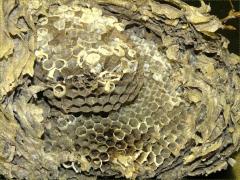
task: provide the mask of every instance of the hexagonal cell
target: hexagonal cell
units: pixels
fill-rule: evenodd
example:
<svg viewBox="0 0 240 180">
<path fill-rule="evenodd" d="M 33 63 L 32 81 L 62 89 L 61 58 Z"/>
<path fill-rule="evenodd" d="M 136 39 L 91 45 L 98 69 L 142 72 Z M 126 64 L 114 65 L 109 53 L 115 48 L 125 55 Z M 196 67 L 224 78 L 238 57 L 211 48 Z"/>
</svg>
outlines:
<svg viewBox="0 0 240 180">
<path fill-rule="evenodd" d="M 101 152 L 106 152 L 108 150 L 108 146 L 104 145 L 99 145 L 97 149 Z"/>
<path fill-rule="evenodd" d="M 154 120 L 152 116 L 147 118 L 146 117 L 146 122 L 148 126 L 153 126 L 154 124 Z"/>
<path fill-rule="evenodd" d="M 75 131 L 75 133 L 77 136 L 81 136 L 86 134 L 86 128 L 83 126 L 79 127 L 77 127 Z"/>
<path fill-rule="evenodd" d="M 148 141 L 149 141 L 150 137 L 151 138 L 150 134 L 146 133 L 145 133 L 141 135 L 141 140 L 145 142 Z"/>
<path fill-rule="evenodd" d="M 92 167 L 95 169 L 100 168 L 102 164 L 102 161 L 98 158 L 94 158 L 96 159 L 92 159 Z"/>
<path fill-rule="evenodd" d="M 110 169 L 111 169 L 111 163 L 107 162 L 102 163 L 102 166 L 100 167 L 101 171 L 105 173 L 107 171 Z"/>
<path fill-rule="evenodd" d="M 171 153 L 170 152 L 167 148 L 163 148 L 165 149 L 162 149 L 161 153 L 162 157 L 166 159 L 167 158 L 169 158 Z"/>
<path fill-rule="evenodd" d="M 73 101 L 74 105 L 79 106 L 79 107 L 83 105 L 84 103 L 85 105 L 85 99 L 80 97 L 78 98 L 74 98 Z M 73 96 L 75 96 L 74 94 Z M 71 95 L 70 94 L 70 96 L 71 96 Z"/>
<path fill-rule="evenodd" d="M 87 97 L 86 99 L 86 103 L 91 106 L 92 106 L 97 103 L 97 97 L 91 96 L 93 97 Z"/>
<path fill-rule="evenodd" d="M 175 141 L 179 146 L 184 146 L 186 141 L 183 136 L 180 135 L 180 137 L 179 135 Z"/>
<path fill-rule="evenodd" d="M 180 124 L 177 124 L 177 129 L 181 131 L 182 130 L 184 130 L 184 125 L 182 123 L 178 123 Z"/>
<path fill-rule="evenodd" d="M 116 104 L 118 101 L 120 97 L 120 95 L 111 95 L 109 101 L 111 104 Z"/>
<path fill-rule="evenodd" d="M 147 160 L 150 165 L 152 163 L 155 162 L 156 157 L 153 152 L 150 152 L 147 157 Z"/>
<path fill-rule="evenodd" d="M 117 103 L 113 106 L 113 110 L 118 110 L 121 106 L 123 104 L 119 103 Z"/>
<path fill-rule="evenodd" d="M 101 123 L 105 128 L 109 128 L 111 126 L 112 122 L 110 119 L 105 119 L 101 121 Z M 105 131 L 106 131 L 106 130 L 105 129 Z"/>
<path fill-rule="evenodd" d="M 170 142 L 174 142 L 175 141 L 175 137 L 171 134 L 167 135 L 165 138 L 164 136 L 164 140 L 170 143 Z"/>
<path fill-rule="evenodd" d="M 128 145 L 133 145 L 134 141 L 134 139 L 135 139 L 133 135 L 125 135 L 124 140 Z"/>
<path fill-rule="evenodd" d="M 88 140 L 94 140 L 96 137 L 96 132 L 93 130 L 87 130 L 86 136 L 90 139 Z"/>
<path fill-rule="evenodd" d="M 143 121 L 140 125 L 139 129 L 142 133 L 146 133 L 148 131 L 148 127 L 146 123 L 144 122 Z"/>
<path fill-rule="evenodd" d="M 88 106 L 85 105 L 81 107 L 80 106 L 79 111 L 87 113 L 91 111 L 91 108 Z"/>
<path fill-rule="evenodd" d="M 102 124 L 98 123 L 97 123 L 95 124 L 94 125 L 94 129 L 96 133 L 103 133 L 104 131 L 104 126 Z"/>
<path fill-rule="evenodd" d="M 144 144 L 142 140 L 135 140 L 134 143 L 135 148 L 139 150 L 141 150 L 143 148 L 143 144 Z"/>
<path fill-rule="evenodd" d="M 120 97 L 119 101 L 120 103 L 124 103 L 128 100 L 129 94 L 124 94 Z"/>
<path fill-rule="evenodd" d="M 107 103 L 108 101 L 109 103 L 109 97 L 110 99 L 109 95 L 103 95 L 99 97 L 98 98 L 98 102 L 103 105 Z"/>
<path fill-rule="evenodd" d="M 160 165 L 163 163 L 164 159 L 161 155 L 157 155 L 156 158 L 156 162 L 159 166 Z"/>
<path fill-rule="evenodd" d="M 63 68 L 66 64 L 66 61 L 63 59 L 58 59 L 53 63 L 55 64 L 55 68 L 59 70 Z"/>
<path fill-rule="evenodd" d="M 155 143 L 152 147 L 152 151 L 153 151 L 155 155 L 159 155 L 162 148 L 159 144 Z"/>
<path fill-rule="evenodd" d="M 128 143 L 127 149 L 126 147 L 125 151 L 127 155 L 132 155 L 136 153 L 136 150 L 134 146 L 133 145 L 129 145 Z"/>
<path fill-rule="evenodd" d="M 42 62 L 42 67 L 43 69 L 48 71 L 54 68 L 55 68 L 54 63 L 52 60 L 46 59 Z"/>
<path fill-rule="evenodd" d="M 91 150 L 89 155 L 90 155 L 92 159 L 98 157 L 100 153 L 97 149 L 93 149 Z"/>
<path fill-rule="evenodd" d="M 84 126 L 88 129 L 92 129 L 94 126 L 94 122 L 90 120 L 86 121 L 85 120 Z"/>
<path fill-rule="evenodd" d="M 122 140 L 124 138 L 125 134 L 121 129 L 115 129 L 113 134 L 116 139 L 118 140 Z"/>
<path fill-rule="evenodd" d="M 98 145 L 98 142 L 95 140 L 91 140 L 89 143 L 89 147 L 92 149 L 97 149 Z"/>
<path fill-rule="evenodd" d="M 107 128 L 109 129 L 105 129 L 104 132 L 104 136 L 108 138 L 112 138 L 113 136 L 114 130 L 110 128 L 111 129 Z"/>
<path fill-rule="evenodd" d="M 141 134 L 140 130 L 136 129 L 133 129 L 132 132 L 132 134 L 136 140 L 140 140 L 141 138 Z"/>
<path fill-rule="evenodd" d="M 140 164 L 141 164 L 147 160 L 148 153 L 144 152 L 141 152 L 141 153 L 138 157 L 136 161 Z"/>
<path fill-rule="evenodd" d="M 112 138 L 108 138 L 110 139 L 106 140 L 106 144 L 110 147 L 114 146 L 115 144 L 115 140 Z"/>
<path fill-rule="evenodd" d="M 101 152 L 99 156 L 99 157 L 101 160 L 101 161 L 105 162 L 109 160 L 109 158 L 110 158 L 108 153 L 104 152 Z"/>
<path fill-rule="evenodd" d="M 90 151 L 90 148 L 86 146 L 83 147 L 82 146 L 80 150 L 82 155 L 89 155 Z"/>
<path fill-rule="evenodd" d="M 116 86 L 115 91 L 114 89 L 114 93 L 121 95 L 122 94 L 125 92 L 127 86 L 125 85 L 118 86 L 120 85 Z"/>
<path fill-rule="evenodd" d="M 120 129 L 122 125 L 121 122 L 115 121 L 113 121 L 111 127 L 113 129 Z"/>
<path fill-rule="evenodd" d="M 120 116 L 118 120 L 120 121 L 118 122 L 121 122 L 123 124 L 128 124 L 129 118 L 125 117 L 127 116 L 121 115 L 123 116 Z"/>
<path fill-rule="evenodd" d="M 135 118 L 130 118 L 129 123 L 130 126 L 134 128 L 137 127 L 138 127 L 139 123 L 137 119 Z"/>
<path fill-rule="evenodd" d="M 68 122 L 66 118 L 58 118 L 57 121 L 57 125 L 60 130 L 66 129 L 68 124 Z"/>
<path fill-rule="evenodd" d="M 92 108 L 93 112 L 97 113 L 101 111 L 102 111 L 103 107 L 100 105 L 94 105 Z"/>
<path fill-rule="evenodd" d="M 125 134 L 130 134 L 132 130 L 131 126 L 127 125 L 128 124 L 123 124 L 121 128 L 124 133 L 125 131 Z"/>
<path fill-rule="evenodd" d="M 112 110 L 113 109 L 113 105 L 109 104 L 105 105 L 104 104 L 103 110 L 104 112 L 108 112 Z"/>
<path fill-rule="evenodd" d="M 115 145 L 118 149 L 123 150 L 127 147 L 127 144 L 123 141 L 118 141 L 118 143 L 117 141 Z"/>
<path fill-rule="evenodd" d="M 151 152 L 152 150 L 152 145 L 151 144 L 147 144 L 143 147 L 143 151 L 146 152 Z"/>
<path fill-rule="evenodd" d="M 53 92 L 55 96 L 59 98 L 63 97 L 66 93 L 66 87 L 65 86 L 61 84 L 57 84 L 57 85 L 53 87 Z"/>
<path fill-rule="evenodd" d="M 105 143 L 106 139 L 105 139 L 104 135 L 99 134 L 98 136 L 97 134 L 96 140 L 101 143 Z"/>
</svg>

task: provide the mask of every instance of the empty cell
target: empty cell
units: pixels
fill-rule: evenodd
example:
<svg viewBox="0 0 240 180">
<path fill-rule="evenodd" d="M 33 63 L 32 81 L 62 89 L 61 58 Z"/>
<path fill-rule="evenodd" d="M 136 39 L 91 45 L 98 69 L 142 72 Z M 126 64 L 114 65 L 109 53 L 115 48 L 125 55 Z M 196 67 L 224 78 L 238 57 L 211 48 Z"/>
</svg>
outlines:
<svg viewBox="0 0 240 180">
<path fill-rule="evenodd" d="M 102 124 L 98 123 L 96 124 L 94 124 L 94 129 L 96 133 L 103 133 L 104 131 L 104 126 Z"/>
<path fill-rule="evenodd" d="M 105 152 L 101 152 L 99 156 L 100 159 L 104 162 L 108 161 L 109 159 L 109 154 Z"/>
<path fill-rule="evenodd" d="M 133 129 L 132 132 L 132 137 L 133 135 L 136 140 L 140 140 L 141 136 L 141 134 L 140 130 L 136 129 Z"/>
<path fill-rule="evenodd" d="M 126 85 L 122 85 L 120 86 L 116 86 L 114 90 L 114 94 L 115 93 L 120 95 L 124 93 L 126 89 Z"/>
<path fill-rule="evenodd" d="M 159 144 L 155 143 L 152 147 L 152 151 L 153 151 L 155 155 L 159 155 L 162 148 L 161 147 Z"/>
<path fill-rule="evenodd" d="M 110 147 L 114 146 L 115 144 L 115 142 L 113 138 L 109 138 L 106 142 L 106 144 Z"/>
<path fill-rule="evenodd" d="M 58 59 L 53 63 L 55 64 L 55 68 L 59 70 L 63 68 L 66 64 L 66 61 L 62 59 Z"/>
<path fill-rule="evenodd" d="M 104 112 L 108 112 L 112 110 L 113 106 L 110 104 L 108 104 L 104 106 L 103 109 Z"/>
<path fill-rule="evenodd" d="M 150 165 L 152 163 L 155 162 L 156 157 L 153 152 L 150 152 L 147 157 L 147 160 Z"/>
<path fill-rule="evenodd" d="M 163 158 L 167 159 L 166 158 L 170 157 L 170 151 L 165 148 L 163 149 L 162 150 L 160 154 L 164 157 Z"/>
<path fill-rule="evenodd" d="M 118 149 L 123 150 L 127 147 L 127 144 L 123 141 L 118 141 L 118 143 L 117 141 L 115 145 Z"/>
<path fill-rule="evenodd" d="M 104 132 L 104 136 L 108 138 L 112 138 L 114 133 L 114 130 L 112 129 L 106 129 Z"/>
<path fill-rule="evenodd" d="M 96 158 L 92 160 L 92 164 L 94 169 L 100 168 L 100 167 L 102 163 L 100 159 L 98 158 Z"/>
<path fill-rule="evenodd" d="M 98 145 L 98 150 L 101 152 L 106 152 L 108 150 L 108 146 L 103 144 L 102 145 Z"/>
<path fill-rule="evenodd" d="M 99 103 L 103 105 L 107 103 L 109 100 L 109 95 L 103 95 L 99 97 L 98 98 Z"/>
<path fill-rule="evenodd" d="M 139 129 L 142 133 L 146 133 L 148 130 L 147 124 L 144 122 L 143 121 L 140 125 Z"/>
<path fill-rule="evenodd" d="M 100 153 L 97 149 L 92 149 L 90 152 L 91 159 L 92 158 L 98 157 L 98 156 Z"/>
<path fill-rule="evenodd" d="M 86 128 L 82 126 L 83 127 L 78 127 L 76 128 L 75 133 L 77 136 L 81 136 L 86 134 Z"/>
<path fill-rule="evenodd" d="M 157 155 L 156 158 L 156 162 L 159 166 L 160 165 L 163 163 L 164 159 L 161 155 Z"/>
<path fill-rule="evenodd" d="M 95 105 L 92 107 L 92 111 L 95 113 L 100 113 L 98 112 L 102 111 L 103 107 L 100 105 Z"/>
<path fill-rule="evenodd" d="M 128 145 L 132 145 L 134 142 L 135 138 L 131 135 L 125 135 L 124 140 Z"/>
<path fill-rule="evenodd" d="M 122 125 L 121 122 L 117 121 L 113 121 L 111 126 L 113 130 L 114 129 L 120 129 Z"/>
<path fill-rule="evenodd" d="M 89 97 L 87 98 L 86 99 L 86 103 L 91 106 L 92 106 L 97 103 L 97 97 Z"/>
<path fill-rule="evenodd" d="M 81 97 L 73 99 L 73 101 L 74 105 L 79 106 L 79 107 L 83 105 L 84 103 L 85 105 L 85 99 L 83 98 L 79 98 Z"/>
<path fill-rule="evenodd" d="M 144 152 L 140 152 L 142 153 L 138 156 L 137 161 L 137 163 L 138 161 L 140 165 L 141 164 L 147 160 L 148 153 Z"/>
<path fill-rule="evenodd" d="M 79 111 L 87 113 L 91 111 L 90 107 L 89 107 L 85 105 L 81 107 L 80 106 Z"/>
<path fill-rule="evenodd" d="M 139 150 L 141 150 L 143 148 L 143 144 L 144 144 L 142 140 L 135 140 L 134 143 L 135 148 Z"/>
<path fill-rule="evenodd" d="M 123 124 L 121 128 L 124 133 L 125 131 L 125 134 L 130 134 L 132 130 L 131 126 L 127 125 L 128 124 Z"/>
<path fill-rule="evenodd" d="M 152 145 L 150 144 L 146 144 L 145 146 L 144 144 L 143 150 L 144 152 L 148 152 L 152 151 Z"/>
<path fill-rule="evenodd" d="M 57 85 L 53 87 L 53 92 L 55 96 L 59 98 L 63 97 L 66 93 L 66 87 L 65 86 L 61 84 L 57 84 Z"/>
<path fill-rule="evenodd" d="M 93 130 L 87 130 L 87 134 L 86 135 L 89 139 L 90 140 L 94 140 L 96 136 L 96 132 Z"/>
<path fill-rule="evenodd" d="M 97 135 L 96 138 L 97 141 L 101 143 L 105 143 L 106 140 L 104 136 L 102 135 Z"/>
<path fill-rule="evenodd" d="M 111 104 L 116 104 L 118 102 L 120 95 L 111 95 L 109 101 Z"/>
<path fill-rule="evenodd" d="M 124 103 L 128 100 L 129 94 L 124 94 L 120 97 L 119 102 Z"/>
<path fill-rule="evenodd" d="M 42 62 L 42 67 L 43 69 L 48 71 L 56 67 L 54 67 L 54 62 L 52 60 L 46 59 Z"/>
<path fill-rule="evenodd" d="M 88 129 L 92 129 L 94 126 L 94 122 L 90 120 L 86 121 L 85 120 L 84 126 Z"/>
<path fill-rule="evenodd" d="M 82 146 L 80 150 L 82 155 L 89 155 L 90 151 L 90 148 L 86 146 L 83 147 Z"/>
<path fill-rule="evenodd" d="M 137 119 L 135 118 L 131 118 L 129 121 L 129 125 L 134 128 L 135 127 L 139 126 L 137 125 L 139 124 Z"/>
<path fill-rule="evenodd" d="M 117 103 L 113 106 L 113 110 L 117 110 L 121 107 L 121 103 Z"/>
<path fill-rule="evenodd" d="M 147 125 L 149 126 L 153 126 L 154 122 L 154 120 L 152 116 L 147 118 L 146 119 Z"/>
<path fill-rule="evenodd" d="M 124 133 L 122 130 L 119 129 L 115 129 L 117 130 L 114 130 L 114 137 L 118 140 L 122 140 L 123 139 L 125 134 Z"/>
</svg>

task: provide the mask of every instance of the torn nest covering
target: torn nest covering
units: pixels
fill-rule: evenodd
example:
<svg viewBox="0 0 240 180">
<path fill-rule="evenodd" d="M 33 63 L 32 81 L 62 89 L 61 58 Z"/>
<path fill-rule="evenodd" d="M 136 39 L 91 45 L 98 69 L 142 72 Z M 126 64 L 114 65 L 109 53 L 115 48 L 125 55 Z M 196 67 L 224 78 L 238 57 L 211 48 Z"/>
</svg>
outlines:
<svg viewBox="0 0 240 180">
<path fill-rule="evenodd" d="M 0 0 L 0 110 L 0 174 L 7 178 L 28 179 L 55 179 L 86 178 L 90 175 L 95 177 L 100 176 L 123 177 L 131 179 L 140 178 L 176 179 L 188 176 L 207 175 L 227 168 L 228 164 L 233 166 L 235 162 L 230 156 L 239 149 L 240 140 L 240 56 L 228 52 L 228 40 L 215 31 L 225 27 L 217 17 L 209 14 L 210 6 L 201 1 L 201 7 L 193 7 L 179 0 L 164 0 L 160 2 L 152 0 L 96 0 L 92 1 L 62 0 L 51 1 L 29 0 Z"/>
</svg>

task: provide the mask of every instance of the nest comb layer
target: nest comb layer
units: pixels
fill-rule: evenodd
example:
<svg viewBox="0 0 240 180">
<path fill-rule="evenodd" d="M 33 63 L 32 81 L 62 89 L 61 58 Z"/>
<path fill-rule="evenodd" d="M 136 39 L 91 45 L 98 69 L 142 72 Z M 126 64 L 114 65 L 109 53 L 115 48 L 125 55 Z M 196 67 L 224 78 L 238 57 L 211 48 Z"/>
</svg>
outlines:
<svg viewBox="0 0 240 180">
<path fill-rule="evenodd" d="M 134 100 L 138 93 L 142 85 L 143 73 L 143 59 L 136 52 L 131 42 L 123 32 L 123 24 L 118 22 L 116 18 L 112 16 L 103 16 L 100 8 L 86 8 L 73 4 L 69 6 L 64 5 L 60 6 L 49 6 L 49 15 L 40 19 L 40 21 L 37 32 L 37 49 L 36 54 L 39 61 L 35 69 L 36 78 L 51 87 L 45 91 L 43 95 L 46 96 L 50 104 L 62 110 L 66 113 L 71 112 L 107 112 L 119 109 L 122 104 Z"/>
</svg>

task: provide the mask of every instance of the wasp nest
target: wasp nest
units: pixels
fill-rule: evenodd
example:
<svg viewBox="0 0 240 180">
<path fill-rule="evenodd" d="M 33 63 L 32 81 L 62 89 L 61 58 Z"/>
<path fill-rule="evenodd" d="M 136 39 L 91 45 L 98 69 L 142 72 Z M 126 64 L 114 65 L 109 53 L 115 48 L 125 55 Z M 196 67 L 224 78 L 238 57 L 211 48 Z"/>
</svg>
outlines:
<svg viewBox="0 0 240 180">
<path fill-rule="evenodd" d="M 236 161 L 229 156 L 240 148 L 239 116 L 240 94 L 239 56 L 228 52 L 228 40 L 214 31 L 225 27 L 217 17 L 209 14 L 210 7 L 201 0 L 201 7 L 197 8 L 178 0 L 164 0 L 160 3 L 153 0 L 146 1 L 104 0 L 84 1 L 70 0 L 44 1 L 34 0 L 9 0 L 0 4 L 1 31 L 0 42 L 5 42 L 6 46 L 0 50 L 0 124 L 0 171 L 6 178 L 27 179 L 84 179 L 88 176 L 138 178 L 178 179 L 186 176 L 207 175 L 227 168 L 228 164 L 233 165 Z"/>
</svg>

